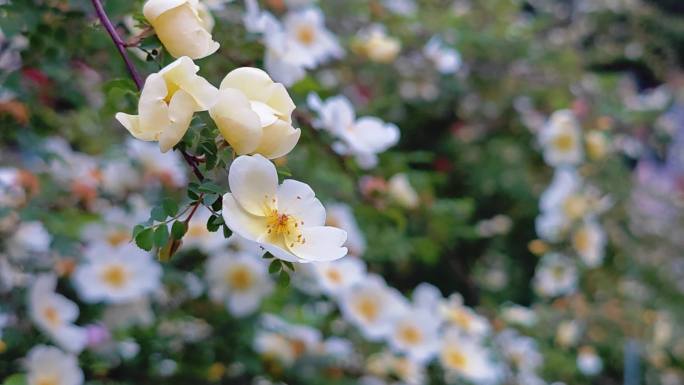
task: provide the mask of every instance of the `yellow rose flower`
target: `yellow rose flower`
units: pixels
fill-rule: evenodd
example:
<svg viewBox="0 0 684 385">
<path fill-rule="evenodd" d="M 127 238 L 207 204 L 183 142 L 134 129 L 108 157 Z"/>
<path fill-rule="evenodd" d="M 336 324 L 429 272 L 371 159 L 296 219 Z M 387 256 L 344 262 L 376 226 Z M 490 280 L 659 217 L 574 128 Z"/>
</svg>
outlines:
<svg viewBox="0 0 684 385">
<path fill-rule="evenodd" d="M 213 19 L 205 6 L 196 0 L 148 0 L 143 7 L 143 13 L 145 17 L 153 27 L 159 39 L 170 54 L 174 57 L 188 56 L 193 59 L 199 59 L 207 56 L 218 50 L 220 44 L 212 39 L 211 30 L 214 24 Z"/>
<path fill-rule="evenodd" d="M 119 112 L 114 116 L 135 138 L 145 141 L 158 141 L 162 152 L 166 152 L 178 143 L 186 133 L 192 119 L 194 112 L 207 110 L 215 100 L 218 90 L 205 79 L 196 74 L 199 69 L 189 57 L 181 57 L 161 70 L 160 72 L 149 75 L 145 82 L 138 105 L 138 116 Z"/>
<path fill-rule="evenodd" d="M 295 106 L 287 91 L 283 85 L 272 80 L 267 73 L 259 69 L 248 67 L 242 67 L 230 72 L 221 83 L 217 101 L 209 110 L 210 115 L 215 122 L 221 134 L 239 155 L 259 153 L 270 159 L 277 158 L 285 155 L 291 151 L 297 143 L 301 133 L 300 129 L 292 127 L 291 114 Z"/>
</svg>

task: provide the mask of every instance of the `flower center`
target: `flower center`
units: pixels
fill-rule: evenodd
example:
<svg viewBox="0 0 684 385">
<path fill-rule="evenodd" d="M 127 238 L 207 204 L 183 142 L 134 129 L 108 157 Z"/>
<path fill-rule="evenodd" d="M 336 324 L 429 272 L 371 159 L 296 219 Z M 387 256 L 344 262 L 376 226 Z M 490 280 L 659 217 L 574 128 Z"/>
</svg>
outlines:
<svg viewBox="0 0 684 385">
<path fill-rule="evenodd" d="M 188 231 L 187 232 L 188 236 L 195 237 L 201 237 L 205 235 L 208 231 L 205 226 L 201 225 L 193 224 L 188 227 Z"/>
<path fill-rule="evenodd" d="M 444 355 L 444 360 L 447 365 L 454 368 L 460 369 L 464 369 L 466 365 L 467 360 L 464 354 L 457 350 L 448 350 Z"/>
<path fill-rule="evenodd" d="M 574 138 L 571 134 L 567 133 L 563 133 L 556 136 L 553 141 L 553 146 L 558 150 L 562 152 L 567 152 L 571 151 L 574 147 L 575 142 Z"/>
<path fill-rule="evenodd" d="M 128 232 L 120 230 L 116 230 L 107 234 L 107 242 L 112 246 L 117 246 L 122 244 L 130 240 L 130 238 Z"/>
<path fill-rule="evenodd" d="M 590 239 L 589 231 L 585 228 L 581 228 L 581 229 L 577 231 L 573 237 L 573 243 L 577 251 L 581 253 L 586 251 L 589 249 Z"/>
<path fill-rule="evenodd" d="M 226 281 L 231 288 L 237 291 L 244 291 L 248 289 L 252 286 L 254 280 L 252 275 L 249 269 L 244 266 L 236 266 L 227 273 L 226 277 Z"/>
<path fill-rule="evenodd" d="M 61 322 L 60 317 L 57 311 L 54 307 L 50 306 L 46 308 L 45 308 L 43 312 L 44 317 L 50 325 L 54 327 L 58 326 Z"/>
<path fill-rule="evenodd" d="M 296 35 L 298 40 L 302 43 L 306 45 L 308 45 L 312 44 L 315 40 L 315 29 L 308 25 L 304 25 L 299 27 Z"/>
<path fill-rule="evenodd" d="M 342 282 L 342 276 L 340 272 L 338 270 L 334 269 L 328 269 L 326 272 L 326 276 L 332 283 L 337 284 L 341 284 Z"/>
<path fill-rule="evenodd" d="M 449 317 L 452 321 L 454 323 L 462 327 L 463 329 L 468 330 L 470 329 L 471 319 L 470 315 L 459 309 L 455 309 L 457 310 L 453 310 L 449 313 Z"/>
<path fill-rule="evenodd" d="M 587 203 L 585 199 L 581 196 L 577 195 L 574 195 L 569 197 L 564 201 L 563 206 L 563 210 L 566 215 L 571 219 L 575 219 L 581 217 L 584 213 L 586 209 Z"/>
<path fill-rule="evenodd" d="M 412 325 L 408 325 L 401 328 L 399 332 L 399 336 L 401 340 L 410 345 L 415 345 L 419 344 L 422 340 L 422 335 L 416 327 Z"/>
<path fill-rule="evenodd" d="M 304 244 L 305 240 L 301 232 L 301 227 L 304 223 L 293 216 L 285 213 L 281 213 L 272 208 L 266 218 L 267 230 L 268 235 L 272 237 L 282 237 L 288 247 L 294 247 L 296 243 Z"/>
<path fill-rule="evenodd" d="M 357 302 L 356 307 L 357 310 L 364 319 L 368 321 L 372 321 L 376 320 L 379 314 L 378 304 L 371 298 L 363 298 Z"/>
<path fill-rule="evenodd" d="M 55 376 L 51 375 L 42 375 L 44 376 L 39 376 L 35 383 L 37 385 L 58 385 L 59 383 L 58 379 Z"/>
<path fill-rule="evenodd" d="M 164 100 L 167 104 L 169 104 L 171 100 L 171 99 L 175 93 L 177 91 L 180 89 L 178 85 L 174 82 L 166 81 L 167 90 L 167 94 Z"/>
<path fill-rule="evenodd" d="M 565 268 L 562 266 L 554 266 L 551 272 L 553 276 L 556 280 L 561 280 L 565 275 Z"/>
<path fill-rule="evenodd" d="M 102 274 L 102 278 L 104 282 L 111 286 L 116 288 L 120 288 L 124 286 L 128 279 L 128 275 L 126 271 L 122 266 L 118 265 L 111 265 L 106 268 Z"/>
</svg>

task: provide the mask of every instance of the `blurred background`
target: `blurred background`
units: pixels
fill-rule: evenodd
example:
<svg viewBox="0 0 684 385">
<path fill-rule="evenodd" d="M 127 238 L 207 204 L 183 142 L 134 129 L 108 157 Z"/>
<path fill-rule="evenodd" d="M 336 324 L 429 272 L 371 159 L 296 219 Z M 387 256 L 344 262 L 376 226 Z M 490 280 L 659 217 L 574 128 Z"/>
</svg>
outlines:
<svg viewBox="0 0 684 385">
<path fill-rule="evenodd" d="M 160 258 L 174 220 L 186 217 L 188 203 L 197 199 L 197 182 L 178 150 L 161 154 L 157 144 L 136 140 L 113 118 L 116 111 L 135 113 L 139 94 L 116 47 L 96 16 L 91 0 L 0 0 L 0 384 L 10 385 L 151 384 L 606 384 L 684 384 L 684 217 L 684 3 L 680 0 L 519 0 L 179 1 L 195 8 L 221 49 L 196 62 L 200 74 L 217 87 L 227 72 L 244 65 L 265 69 L 275 81 L 283 83 L 297 106 L 293 118 L 302 135 L 293 152 L 274 161 L 281 176 L 309 183 L 327 209 L 327 223 L 347 230 L 349 255 L 334 263 L 295 264 L 294 270 L 269 271 L 269 261 L 223 226 L 209 201 L 190 220 L 181 247 L 169 258 Z M 142 13 L 144 1 L 106 1 L 104 7 L 142 78 L 174 61 Z M 202 168 L 223 192 L 227 191 L 227 168 L 232 157 L 205 111 L 192 124 L 181 145 L 203 160 Z M 137 224 L 159 227 L 147 242 L 138 238 Z M 371 139 L 365 118 L 384 128 L 384 135 Z M 114 276 L 113 263 L 128 274 Z"/>
</svg>

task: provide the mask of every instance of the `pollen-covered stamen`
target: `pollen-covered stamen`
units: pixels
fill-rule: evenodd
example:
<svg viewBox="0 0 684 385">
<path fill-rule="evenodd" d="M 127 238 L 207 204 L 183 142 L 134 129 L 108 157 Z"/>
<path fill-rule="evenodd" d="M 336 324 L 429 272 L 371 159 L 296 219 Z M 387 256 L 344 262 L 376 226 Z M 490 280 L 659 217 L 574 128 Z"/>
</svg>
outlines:
<svg viewBox="0 0 684 385">
<path fill-rule="evenodd" d="M 284 243 L 289 247 L 293 247 L 297 244 L 301 244 L 306 243 L 301 231 L 304 222 L 289 214 L 282 213 L 275 209 L 271 209 L 267 217 L 267 233 L 272 237 L 277 237 L 281 236 Z"/>
</svg>

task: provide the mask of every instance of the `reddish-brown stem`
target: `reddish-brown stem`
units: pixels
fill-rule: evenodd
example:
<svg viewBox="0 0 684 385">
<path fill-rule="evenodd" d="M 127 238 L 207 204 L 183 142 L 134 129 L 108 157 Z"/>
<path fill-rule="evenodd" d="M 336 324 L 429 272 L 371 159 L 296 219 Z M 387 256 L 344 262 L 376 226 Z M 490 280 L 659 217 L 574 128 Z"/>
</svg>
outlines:
<svg viewBox="0 0 684 385">
<path fill-rule="evenodd" d="M 127 68 L 138 89 L 141 90 L 143 86 L 143 82 L 134 65 L 126 51 L 126 44 L 118 34 L 114 26 L 109 19 L 100 0 L 92 0 L 92 3 L 95 9 L 97 15 L 100 21 L 105 28 L 115 44 L 116 47 L 124 61 Z"/>
<path fill-rule="evenodd" d="M 99 20 L 106 30 L 111 38 L 124 61 L 129 73 L 140 92 L 143 87 L 143 82 L 133 63 L 128 55 L 126 50 L 127 44 L 119 35 L 114 26 L 108 17 L 100 0 L 91 0 Z M 180 150 L 186 163 L 190 166 L 194 174 L 200 182 L 204 180 L 204 176 L 197 166 L 197 158 L 189 154 L 184 150 Z M 201 202 L 201 195 L 200 198 L 194 206 L 185 221 L 187 223 L 192 218 Z"/>
</svg>

